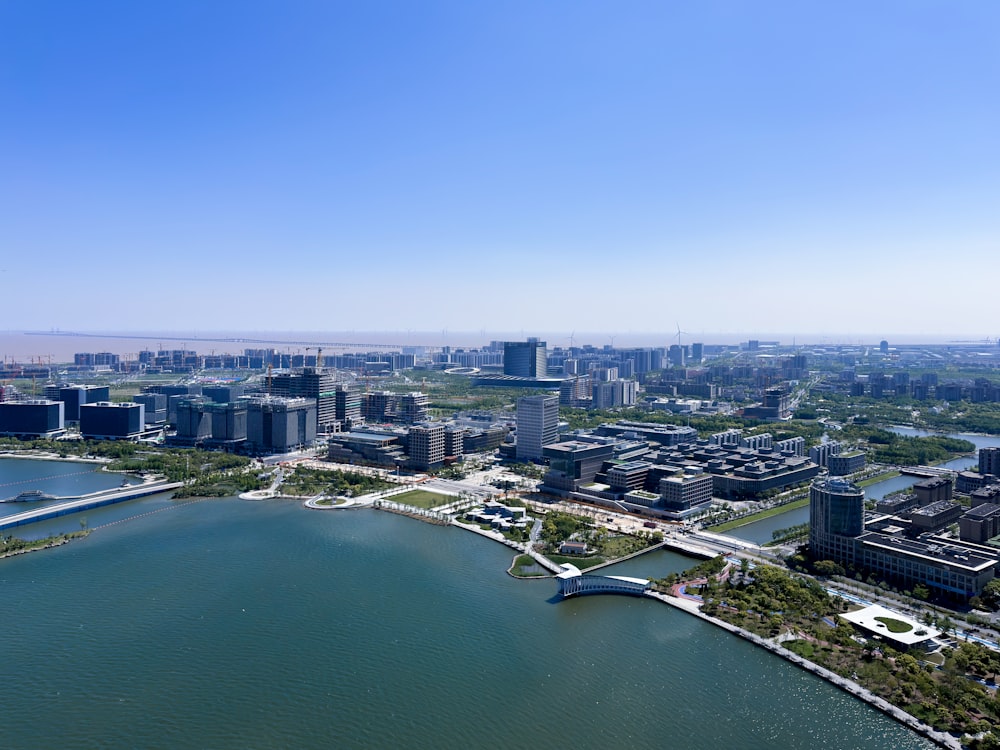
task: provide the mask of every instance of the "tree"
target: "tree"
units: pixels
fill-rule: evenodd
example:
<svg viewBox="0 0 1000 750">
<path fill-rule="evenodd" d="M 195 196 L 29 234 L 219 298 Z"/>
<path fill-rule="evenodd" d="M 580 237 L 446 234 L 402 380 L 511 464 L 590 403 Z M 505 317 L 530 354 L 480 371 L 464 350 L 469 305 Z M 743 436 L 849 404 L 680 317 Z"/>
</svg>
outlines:
<svg viewBox="0 0 1000 750">
<path fill-rule="evenodd" d="M 828 577 L 842 575 L 845 573 L 843 566 L 831 560 L 820 560 L 815 563 L 814 568 L 817 575 Z"/>
<path fill-rule="evenodd" d="M 1000 608 L 1000 579 L 994 578 L 986 584 L 980 597 L 984 606 L 989 609 L 994 611 Z"/>
</svg>

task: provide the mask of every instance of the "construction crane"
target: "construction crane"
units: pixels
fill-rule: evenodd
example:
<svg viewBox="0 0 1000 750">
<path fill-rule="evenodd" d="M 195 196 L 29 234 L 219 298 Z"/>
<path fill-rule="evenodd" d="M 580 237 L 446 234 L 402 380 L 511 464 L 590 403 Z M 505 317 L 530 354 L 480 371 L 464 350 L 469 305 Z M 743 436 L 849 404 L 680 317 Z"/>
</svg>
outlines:
<svg viewBox="0 0 1000 750">
<path fill-rule="evenodd" d="M 318 369 L 322 368 L 323 364 L 322 351 L 323 351 L 322 347 L 306 347 L 306 351 L 315 350 L 316 352 L 316 368 Z"/>
</svg>

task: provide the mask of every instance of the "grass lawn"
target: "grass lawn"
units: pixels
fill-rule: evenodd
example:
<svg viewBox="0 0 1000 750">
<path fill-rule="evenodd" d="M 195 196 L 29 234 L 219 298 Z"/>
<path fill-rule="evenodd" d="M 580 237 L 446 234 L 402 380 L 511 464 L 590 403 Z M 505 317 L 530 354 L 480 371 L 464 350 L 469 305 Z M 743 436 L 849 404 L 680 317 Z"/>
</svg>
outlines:
<svg viewBox="0 0 1000 750">
<path fill-rule="evenodd" d="M 390 502 L 394 502 L 424 509 L 429 509 L 448 504 L 457 500 L 457 497 L 431 492 L 424 490 L 412 490 L 407 492 L 387 498 Z"/>
<path fill-rule="evenodd" d="M 899 472 L 894 470 L 893 471 L 885 472 L 874 476 L 856 483 L 861 488 L 892 478 L 902 475 Z"/>
<path fill-rule="evenodd" d="M 550 575 L 548 571 L 543 568 L 529 555 L 519 555 L 515 560 L 512 566 L 511 571 L 513 575 L 523 577 L 541 577 Z"/>
<path fill-rule="evenodd" d="M 913 629 L 912 626 L 905 622 L 892 618 L 879 616 L 874 619 L 885 625 L 891 633 L 903 633 L 908 632 Z"/>
<path fill-rule="evenodd" d="M 584 557 L 560 555 L 547 555 L 548 559 L 558 565 L 566 563 L 570 563 L 574 565 L 582 571 L 594 566 L 602 564 L 607 560 L 601 556 Z"/>
</svg>

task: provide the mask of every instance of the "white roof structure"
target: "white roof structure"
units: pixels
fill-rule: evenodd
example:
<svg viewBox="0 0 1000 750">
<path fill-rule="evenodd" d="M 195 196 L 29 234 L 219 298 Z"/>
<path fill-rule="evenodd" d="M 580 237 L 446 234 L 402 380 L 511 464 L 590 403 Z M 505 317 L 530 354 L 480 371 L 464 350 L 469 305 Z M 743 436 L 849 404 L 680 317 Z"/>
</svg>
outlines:
<svg viewBox="0 0 1000 750">
<path fill-rule="evenodd" d="M 905 646 L 912 646 L 942 635 L 942 631 L 929 626 L 903 614 L 886 608 L 878 604 L 873 604 L 859 610 L 838 615 L 843 619 L 872 633 Z M 876 618 L 887 618 L 909 625 L 909 630 L 902 632 L 891 632 L 888 626 Z"/>
</svg>

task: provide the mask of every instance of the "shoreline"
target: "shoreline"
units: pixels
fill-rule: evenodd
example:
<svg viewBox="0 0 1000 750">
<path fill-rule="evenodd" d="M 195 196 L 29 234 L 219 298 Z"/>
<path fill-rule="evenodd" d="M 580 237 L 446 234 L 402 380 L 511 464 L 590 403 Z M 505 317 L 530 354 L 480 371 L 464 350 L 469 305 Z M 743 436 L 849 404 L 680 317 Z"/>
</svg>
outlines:
<svg viewBox="0 0 1000 750">
<path fill-rule="evenodd" d="M 648 591 L 646 597 L 657 600 L 699 618 L 774 654 L 824 680 L 836 687 L 873 707 L 916 733 L 949 750 L 962 750 L 963 746 L 960 740 L 925 723 L 901 708 L 876 695 L 860 685 L 800 656 L 776 643 L 724 621 L 702 613 L 697 603 L 658 592 Z"/>
<path fill-rule="evenodd" d="M 64 536 L 64 537 L 50 541 L 43 545 L 4 552 L 0 556 L 0 560 L 11 557 L 49 549 L 70 543 L 73 539 L 80 537 Z M 84 536 L 90 535 L 89 529 Z"/>
<path fill-rule="evenodd" d="M 963 746 L 960 740 L 949 734 L 938 730 L 855 682 L 802 657 L 776 643 L 724 621 L 702 613 L 698 603 L 655 591 L 647 591 L 645 597 L 659 601 L 722 629 L 778 656 L 875 708 L 917 734 L 948 750 L 962 750 Z M 496 532 L 491 532 L 477 527 L 453 522 L 451 525 L 459 527 L 529 555 L 538 562 L 537 555 L 522 549 Z M 553 575 L 534 576 L 526 577 L 514 575 L 512 571 L 519 555 L 515 555 L 506 571 L 507 575 L 517 580 L 553 580 Z"/>
<path fill-rule="evenodd" d="M 104 465 L 112 463 L 112 459 L 100 458 L 85 458 L 78 456 L 61 456 L 57 454 L 41 451 L 1 451 L 0 458 L 7 458 L 64 462 L 96 464 Z"/>
</svg>

